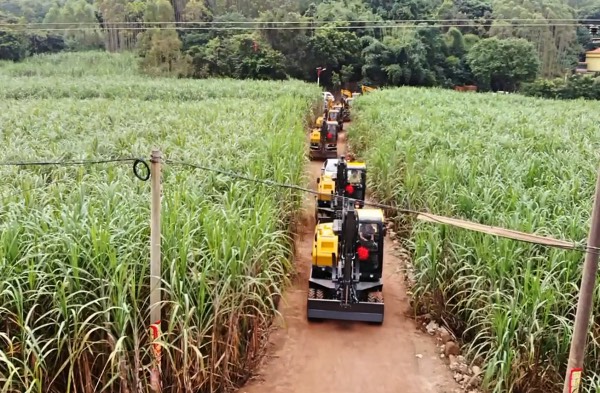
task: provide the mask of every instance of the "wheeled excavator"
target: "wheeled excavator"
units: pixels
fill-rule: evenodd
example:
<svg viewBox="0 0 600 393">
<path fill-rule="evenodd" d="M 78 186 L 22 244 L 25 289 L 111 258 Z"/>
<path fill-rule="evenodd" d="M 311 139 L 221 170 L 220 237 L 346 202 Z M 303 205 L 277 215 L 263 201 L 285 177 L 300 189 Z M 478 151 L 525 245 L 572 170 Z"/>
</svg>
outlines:
<svg viewBox="0 0 600 393">
<path fill-rule="evenodd" d="M 312 254 L 312 263 L 307 302 L 307 319 L 312 320 L 332 319 L 370 322 L 379 324 L 383 323 L 384 316 L 383 283 L 382 279 L 384 240 L 386 229 L 383 210 L 367 208 L 356 210 L 352 199 L 344 199 L 340 218 L 328 223 L 321 223 L 316 226 Z"/>
<path fill-rule="evenodd" d="M 337 122 L 325 121 L 321 121 L 321 128 L 313 128 L 310 135 L 310 159 L 328 158 L 337 157 L 338 126 Z"/>
<path fill-rule="evenodd" d="M 335 164 L 337 168 L 336 174 L 330 173 L 323 173 L 317 180 L 317 193 L 315 207 L 315 219 L 316 223 L 332 222 L 336 218 L 341 218 L 340 213 L 342 209 L 341 200 L 334 198 L 337 196 L 355 199 L 356 207 L 363 208 L 366 195 L 366 176 L 367 170 L 365 162 L 346 161 L 344 156 L 341 156 Z"/>
</svg>

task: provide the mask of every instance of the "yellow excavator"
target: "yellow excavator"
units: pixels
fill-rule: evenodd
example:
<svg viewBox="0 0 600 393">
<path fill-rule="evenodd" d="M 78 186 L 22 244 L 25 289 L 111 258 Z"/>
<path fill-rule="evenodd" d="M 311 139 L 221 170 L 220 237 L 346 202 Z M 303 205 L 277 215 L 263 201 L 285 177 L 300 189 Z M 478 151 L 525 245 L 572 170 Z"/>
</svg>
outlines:
<svg viewBox="0 0 600 393">
<path fill-rule="evenodd" d="M 312 320 L 334 319 L 338 320 L 361 321 L 382 324 L 384 317 L 383 284 L 382 276 L 383 270 L 384 239 L 386 232 L 383 210 L 367 208 L 356 210 L 353 199 L 344 199 L 336 195 L 336 204 L 342 204 L 339 217 L 332 222 L 317 224 L 313 244 L 311 274 L 309 280 L 307 307 L 307 319 Z"/>
<path fill-rule="evenodd" d="M 337 122 L 325 121 L 321 121 L 321 126 L 318 128 L 313 128 L 310 135 L 310 159 L 328 158 L 337 157 L 337 144 L 339 129 Z"/>
<path fill-rule="evenodd" d="M 366 178 L 367 170 L 366 163 L 353 161 L 347 162 L 344 157 L 328 159 L 324 162 L 320 177 L 317 178 L 317 190 L 318 194 L 315 198 L 315 219 L 316 223 L 331 222 L 339 215 L 335 210 L 340 211 L 341 205 L 334 205 L 334 195 L 341 195 L 341 196 L 354 199 L 357 207 L 363 208 L 366 195 Z"/>
</svg>

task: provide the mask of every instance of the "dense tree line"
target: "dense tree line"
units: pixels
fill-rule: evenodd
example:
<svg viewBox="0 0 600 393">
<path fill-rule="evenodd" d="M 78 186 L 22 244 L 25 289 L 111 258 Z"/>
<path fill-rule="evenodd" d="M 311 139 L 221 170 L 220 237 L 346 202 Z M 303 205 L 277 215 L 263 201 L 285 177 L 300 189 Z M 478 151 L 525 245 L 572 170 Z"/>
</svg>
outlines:
<svg viewBox="0 0 600 393">
<path fill-rule="evenodd" d="M 600 19 L 600 0 L 394 0 L 45 0 L 0 0 L 0 17 L 4 23 L 14 25 L 14 29 L 0 31 L 0 59 L 20 60 L 30 54 L 67 50 L 104 49 L 110 51 L 139 50 L 141 68 L 151 74 L 203 78 L 216 76 L 263 79 L 284 79 L 289 77 L 315 81 L 317 67 L 328 68 L 320 80 L 330 87 L 360 83 L 383 85 L 453 86 L 475 84 L 482 90 L 515 90 L 539 77 L 548 78 L 563 77 L 574 68 L 584 52 L 594 48 L 588 29 L 553 25 L 550 19 Z M 527 26 L 507 19 L 534 19 L 539 26 Z M 392 27 L 396 20 L 415 21 L 406 28 Z M 163 29 L 159 22 L 177 22 L 178 29 Z M 38 29 L 22 29 L 25 23 L 38 23 Z M 58 27 L 71 29 L 65 31 L 49 30 Z M 244 30 L 230 27 L 249 26 Z"/>
</svg>

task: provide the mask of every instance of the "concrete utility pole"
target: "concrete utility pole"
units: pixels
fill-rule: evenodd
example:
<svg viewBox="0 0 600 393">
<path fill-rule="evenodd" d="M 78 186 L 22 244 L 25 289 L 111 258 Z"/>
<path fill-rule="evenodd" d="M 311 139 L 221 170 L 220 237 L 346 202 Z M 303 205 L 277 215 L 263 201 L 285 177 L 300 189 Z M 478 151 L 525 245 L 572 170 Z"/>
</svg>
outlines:
<svg viewBox="0 0 600 393">
<path fill-rule="evenodd" d="M 162 155 L 160 150 L 153 150 L 151 157 L 151 223 L 150 268 L 150 304 L 151 334 L 152 341 L 156 341 L 159 337 L 161 332 L 161 227 L 161 167 Z M 161 364 L 161 348 L 159 344 L 153 343 L 154 359 L 154 364 L 152 368 L 151 380 L 152 388 L 156 393 L 162 391 Z"/>
<path fill-rule="evenodd" d="M 588 247 L 585 258 L 575 322 L 573 332 L 567 369 L 564 382 L 563 393 L 578 393 L 580 390 L 580 385 L 587 336 L 589 331 L 589 325 L 593 303 L 593 298 L 596 279 L 596 275 L 598 270 L 598 252 L 596 248 L 600 248 L 600 170 L 597 177 L 591 225 L 588 237 L 587 247 Z"/>
</svg>

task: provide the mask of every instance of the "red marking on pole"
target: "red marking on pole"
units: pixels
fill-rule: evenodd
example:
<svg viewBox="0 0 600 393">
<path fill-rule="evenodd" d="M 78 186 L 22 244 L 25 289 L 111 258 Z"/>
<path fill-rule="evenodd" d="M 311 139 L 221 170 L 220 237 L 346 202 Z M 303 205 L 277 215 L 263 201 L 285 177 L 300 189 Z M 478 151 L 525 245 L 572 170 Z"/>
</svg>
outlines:
<svg viewBox="0 0 600 393">
<path fill-rule="evenodd" d="M 160 334 L 160 325 L 161 321 L 156 322 L 150 326 L 152 338 L 153 340 L 151 341 L 155 341 L 159 338 Z M 161 353 L 161 347 L 158 343 L 153 343 L 153 351 L 156 359 L 158 363 L 160 363 Z"/>
<path fill-rule="evenodd" d="M 569 389 L 568 389 L 570 393 L 578 393 L 579 391 L 581 380 L 581 374 L 583 370 L 582 368 L 572 368 L 570 374 L 569 385 Z"/>
</svg>

